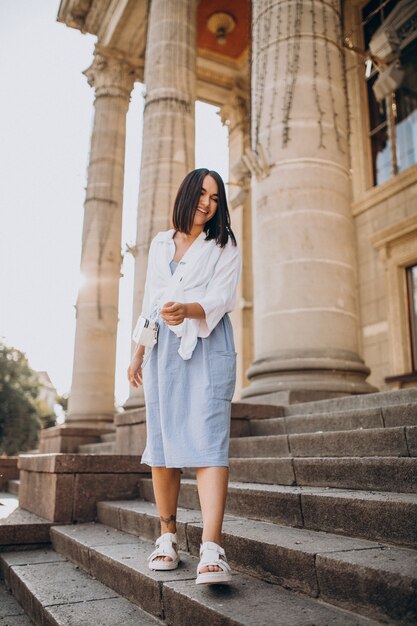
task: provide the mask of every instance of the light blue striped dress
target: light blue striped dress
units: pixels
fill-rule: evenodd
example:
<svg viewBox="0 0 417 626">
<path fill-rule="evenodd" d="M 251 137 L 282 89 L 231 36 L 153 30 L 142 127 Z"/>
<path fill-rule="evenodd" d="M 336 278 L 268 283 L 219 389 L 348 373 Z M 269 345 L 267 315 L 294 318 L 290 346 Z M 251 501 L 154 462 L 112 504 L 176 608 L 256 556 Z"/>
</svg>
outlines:
<svg viewBox="0 0 417 626">
<path fill-rule="evenodd" d="M 153 348 L 150 358 L 143 370 L 143 382 L 146 407 L 147 441 L 141 462 L 151 466 L 178 468 L 188 467 L 229 466 L 228 453 L 229 448 L 231 401 L 234 392 L 236 377 L 236 356 L 231 321 L 226 313 L 207 338 L 198 338 L 191 360 L 183 360 L 178 353 L 180 340 L 167 326 L 161 318 L 157 345 Z M 170 267 L 173 274 L 178 264 L 172 260 Z"/>
</svg>

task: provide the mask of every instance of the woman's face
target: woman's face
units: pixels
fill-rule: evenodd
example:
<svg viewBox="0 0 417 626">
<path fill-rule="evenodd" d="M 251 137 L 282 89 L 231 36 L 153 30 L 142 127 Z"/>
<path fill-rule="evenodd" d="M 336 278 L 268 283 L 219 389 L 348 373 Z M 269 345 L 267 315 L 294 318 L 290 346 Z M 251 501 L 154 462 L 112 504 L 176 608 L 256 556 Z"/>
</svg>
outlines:
<svg viewBox="0 0 417 626">
<path fill-rule="evenodd" d="M 211 219 L 217 211 L 218 197 L 218 186 L 216 181 L 209 175 L 204 178 L 201 190 L 199 202 L 194 217 L 194 225 L 203 225 Z"/>
</svg>

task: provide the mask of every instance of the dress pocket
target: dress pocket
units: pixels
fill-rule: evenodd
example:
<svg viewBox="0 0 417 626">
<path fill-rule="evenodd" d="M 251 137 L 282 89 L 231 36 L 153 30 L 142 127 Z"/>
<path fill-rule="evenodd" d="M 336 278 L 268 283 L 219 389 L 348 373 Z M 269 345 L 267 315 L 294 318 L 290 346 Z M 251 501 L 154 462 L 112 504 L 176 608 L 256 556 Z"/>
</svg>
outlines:
<svg viewBox="0 0 417 626">
<path fill-rule="evenodd" d="M 236 352 L 232 351 L 211 351 L 209 354 L 209 361 L 210 381 L 213 398 L 231 401 L 234 393 L 236 382 Z"/>
</svg>

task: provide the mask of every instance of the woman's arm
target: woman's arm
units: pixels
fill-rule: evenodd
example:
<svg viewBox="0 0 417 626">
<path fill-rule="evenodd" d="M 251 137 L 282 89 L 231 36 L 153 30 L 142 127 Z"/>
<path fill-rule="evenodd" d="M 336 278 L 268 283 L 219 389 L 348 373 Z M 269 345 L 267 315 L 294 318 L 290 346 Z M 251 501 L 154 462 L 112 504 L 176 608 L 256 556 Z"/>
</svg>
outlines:
<svg viewBox="0 0 417 626">
<path fill-rule="evenodd" d="M 145 348 L 142 344 L 136 343 L 135 349 L 127 372 L 128 380 L 133 387 L 139 387 L 142 383 L 142 365 L 144 356 Z M 148 258 L 148 263 L 145 284 L 144 295 L 142 305 L 142 314 L 149 315 L 150 304 L 150 289 L 152 278 L 152 252 L 154 240 L 151 243 Z M 136 341 L 136 330 L 138 324 L 135 327 L 133 334 L 133 340 Z"/>
<path fill-rule="evenodd" d="M 202 308 L 205 314 L 200 324 L 200 337 L 207 337 L 215 327 L 223 316 L 234 309 L 236 298 L 236 290 L 241 273 L 242 261 L 239 248 L 229 241 L 222 253 L 216 265 L 214 273 L 207 287 L 205 295 L 199 299 L 198 303 Z"/>
<path fill-rule="evenodd" d="M 173 326 L 181 324 L 187 318 L 203 320 L 204 336 L 208 336 L 213 329 L 226 312 L 233 310 L 235 301 L 237 284 L 240 277 L 242 263 L 239 248 L 230 243 L 223 251 L 207 288 L 205 296 L 201 298 L 200 302 L 187 303 L 171 302 L 166 303 L 159 313 L 166 323 Z"/>
<path fill-rule="evenodd" d="M 137 344 L 130 364 L 127 373 L 128 379 L 130 384 L 135 388 L 139 387 L 142 383 L 142 366 L 145 348 L 143 345 Z"/>
<path fill-rule="evenodd" d="M 169 302 L 164 305 L 160 312 L 161 316 L 167 324 L 174 326 L 174 325 L 178 325 L 183 322 L 185 318 L 198 319 L 205 319 L 205 311 L 199 303 L 189 303 Z"/>
</svg>

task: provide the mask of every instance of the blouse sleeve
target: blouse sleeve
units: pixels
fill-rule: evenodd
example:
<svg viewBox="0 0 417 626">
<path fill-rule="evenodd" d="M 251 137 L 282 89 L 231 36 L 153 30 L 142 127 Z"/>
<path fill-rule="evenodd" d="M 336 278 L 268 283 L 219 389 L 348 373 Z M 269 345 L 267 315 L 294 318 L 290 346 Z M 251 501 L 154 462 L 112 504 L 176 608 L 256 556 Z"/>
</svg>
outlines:
<svg viewBox="0 0 417 626">
<path fill-rule="evenodd" d="M 224 247 L 221 255 L 215 266 L 214 274 L 207 287 L 204 297 L 198 299 L 197 302 L 201 305 L 205 312 L 205 319 L 200 320 L 200 334 L 203 338 L 209 335 L 224 315 L 234 309 L 236 298 L 236 291 L 241 273 L 242 262 L 239 248 L 229 240 L 228 244 Z"/>
</svg>

